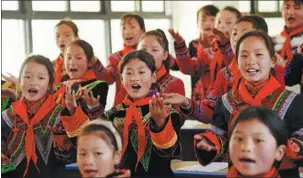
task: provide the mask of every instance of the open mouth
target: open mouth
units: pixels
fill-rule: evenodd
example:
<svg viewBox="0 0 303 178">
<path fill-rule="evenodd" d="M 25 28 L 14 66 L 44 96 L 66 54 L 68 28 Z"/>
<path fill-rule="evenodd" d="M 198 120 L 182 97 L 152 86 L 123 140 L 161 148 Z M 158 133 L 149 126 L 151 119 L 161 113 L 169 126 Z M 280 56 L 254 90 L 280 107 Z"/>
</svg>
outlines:
<svg viewBox="0 0 303 178">
<path fill-rule="evenodd" d="M 239 159 L 241 163 L 249 163 L 249 164 L 257 162 L 255 160 L 248 158 L 241 158 Z"/>
<path fill-rule="evenodd" d="M 29 94 L 37 94 L 38 92 L 38 90 L 34 88 L 30 88 L 28 91 Z"/>
<path fill-rule="evenodd" d="M 211 28 L 206 28 L 203 30 L 207 31 L 211 31 Z"/>
<path fill-rule="evenodd" d="M 287 21 L 290 23 L 294 23 L 296 19 L 294 17 L 290 17 L 286 19 L 288 20 Z"/>
<path fill-rule="evenodd" d="M 73 73 L 73 72 L 77 72 L 78 70 L 74 68 L 70 68 L 69 71 Z"/>
<path fill-rule="evenodd" d="M 62 44 L 61 43 L 60 48 L 65 48 L 66 45 Z"/>
<path fill-rule="evenodd" d="M 132 84 L 132 86 L 131 87 L 136 90 L 138 90 L 142 87 L 140 85 L 136 84 Z"/>
<path fill-rule="evenodd" d="M 86 174 L 85 177 L 92 177 L 96 175 L 97 174 L 97 170 L 87 169 L 88 170 L 84 170 L 85 174 Z"/>
<path fill-rule="evenodd" d="M 260 71 L 261 70 L 255 69 L 248 69 L 246 72 L 250 74 L 254 74 Z"/>
<path fill-rule="evenodd" d="M 125 40 L 129 41 L 133 40 L 133 37 L 126 37 Z"/>
</svg>

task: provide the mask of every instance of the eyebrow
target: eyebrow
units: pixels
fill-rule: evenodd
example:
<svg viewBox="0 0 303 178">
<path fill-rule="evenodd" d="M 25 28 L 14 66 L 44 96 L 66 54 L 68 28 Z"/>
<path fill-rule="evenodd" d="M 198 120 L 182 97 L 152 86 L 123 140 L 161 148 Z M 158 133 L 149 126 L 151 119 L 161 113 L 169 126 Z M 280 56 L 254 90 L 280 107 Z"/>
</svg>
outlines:
<svg viewBox="0 0 303 178">
<path fill-rule="evenodd" d="M 141 66 L 135 69 L 133 68 L 126 68 L 126 70 L 136 70 L 146 68 L 143 66 Z"/>
</svg>

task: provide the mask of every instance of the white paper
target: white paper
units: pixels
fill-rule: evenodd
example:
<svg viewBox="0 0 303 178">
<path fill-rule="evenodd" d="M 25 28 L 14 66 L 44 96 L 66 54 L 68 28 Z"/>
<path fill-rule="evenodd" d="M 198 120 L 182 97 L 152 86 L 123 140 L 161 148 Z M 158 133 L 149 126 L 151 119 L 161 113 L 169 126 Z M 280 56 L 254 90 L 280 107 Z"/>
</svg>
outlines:
<svg viewBox="0 0 303 178">
<path fill-rule="evenodd" d="M 181 171 L 198 172 L 215 172 L 223 169 L 228 167 L 228 163 L 222 162 L 215 162 L 213 163 L 212 163 L 206 166 L 203 166 L 199 164 L 194 165 L 190 166 L 188 166 L 177 169 L 175 170 Z"/>
</svg>

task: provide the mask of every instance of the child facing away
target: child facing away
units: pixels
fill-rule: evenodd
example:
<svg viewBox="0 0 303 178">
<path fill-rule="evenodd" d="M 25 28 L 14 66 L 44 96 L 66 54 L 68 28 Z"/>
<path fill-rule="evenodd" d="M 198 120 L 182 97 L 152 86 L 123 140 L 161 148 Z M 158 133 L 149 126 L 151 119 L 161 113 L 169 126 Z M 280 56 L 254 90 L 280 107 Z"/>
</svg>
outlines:
<svg viewBox="0 0 303 178">
<path fill-rule="evenodd" d="M 114 177 L 130 177 L 130 172 L 119 168 L 121 157 L 122 144 L 122 140 L 118 130 L 114 127 L 112 122 L 99 119 L 87 123 L 82 129 L 78 137 L 77 144 L 77 164 L 81 173 L 82 177 L 107 177 L 105 178 Z"/>
<path fill-rule="evenodd" d="M 54 80 L 54 70 L 51 61 L 43 56 L 38 55 L 34 55 L 27 58 L 22 65 L 20 72 L 19 81 L 22 94 L 22 98 L 12 103 L 10 107 L 2 112 L 1 123 L 1 128 L 2 132 L 1 139 L 2 153 L 2 162 L 1 167 L 2 173 L 2 177 L 18 177 L 39 178 L 65 177 L 64 165 L 72 162 L 73 157 L 71 148 L 71 144 L 66 134 L 54 134 L 50 128 L 62 125 L 59 117 L 62 107 L 59 103 L 60 98 L 56 98 L 52 93 Z"/>
<path fill-rule="evenodd" d="M 229 131 L 230 136 L 229 147 L 229 153 L 232 166 L 229 169 L 227 177 L 264 177 L 279 178 L 278 168 L 285 153 L 286 153 L 286 149 L 288 134 L 286 127 L 278 115 L 271 110 L 261 107 L 248 107 L 242 111 L 237 117 L 232 127 Z"/>
<path fill-rule="evenodd" d="M 140 177 L 147 176 L 159 176 L 172 177 L 173 173 L 170 166 L 170 161 L 180 155 L 180 144 L 179 139 L 180 129 L 182 125 L 179 114 L 173 109 L 171 109 L 171 105 L 164 105 L 163 99 L 157 92 L 156 81 L 157 79 L 155 62 L 152 56 L 147 51 L 140 50 L 131 52 L 122 58 L 119 64 L 119 72 L 121 76 L 123 86 L 126 90 L 128 94 L 121 104 L 104 113 L 102 119 L 112 121 L 119 131 L 123 139 L 122 155 L 121 168 L 131 170 L 131 175 Z M 82 125 L 87 122 L 87 118 L 74 117 L 66 120 L 62 123 L 74 126 L 67 128 L 69 132 L 73 132 L 77 130 L 81 129 Z"/>
</svg>

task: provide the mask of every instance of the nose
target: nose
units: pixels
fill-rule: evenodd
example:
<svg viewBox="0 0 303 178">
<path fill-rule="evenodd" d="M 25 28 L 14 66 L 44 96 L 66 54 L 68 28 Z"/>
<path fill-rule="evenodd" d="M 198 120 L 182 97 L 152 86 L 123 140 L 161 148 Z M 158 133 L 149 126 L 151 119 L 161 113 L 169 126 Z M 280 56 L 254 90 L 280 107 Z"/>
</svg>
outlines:
<svg viewBox="0 0 303 178">
<path fill-rule="evenodd" d="M 38 77 L 31 77 L 30 84 L 32 86 L 34 86 L 38 84 Z"/>
<path fill-rule="evenodd" d="M 293 7 L 290 7 L 287 11 L 288 15 L 293 15 L 295 11 Z"/>
<path fill-rule="evenodd" d="M 89 166 L 93 165 L 94 161 L 94 158 L 92 154 L 88 154 L 82 158 L 83 160 L 83 164 Z"/>
<path fill-rule="evenodd" d="M 244 152 L 251 152 L 253 148 L 253 141 L 250 139 L 246 139 L 241 145 L 241 151 Z"/>
<path fill-rule="evenodd" d="M 139 75 L 135 73 L 133 75 L 132 73 L 131 80 L 132 81 L 138 81 L 139 79 L 138 75 L 139 77 Z"/>
</svg>

